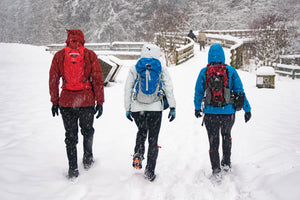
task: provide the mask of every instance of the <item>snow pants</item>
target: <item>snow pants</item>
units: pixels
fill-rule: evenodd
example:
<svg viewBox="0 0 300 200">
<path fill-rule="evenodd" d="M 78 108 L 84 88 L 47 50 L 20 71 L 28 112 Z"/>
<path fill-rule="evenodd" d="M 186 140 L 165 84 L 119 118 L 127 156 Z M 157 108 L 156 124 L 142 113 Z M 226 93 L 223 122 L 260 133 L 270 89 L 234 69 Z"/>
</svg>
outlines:
<svg viewBox="0 0 300 200">
<path fill-rule="evenodd" d="M 138 130 L 136 138 L 136 144 L 134 149 L 134 153 L 137 153 L 144 157 L 145 149 L 145 141 L 148 134 L 148 148 L 147 161 L 146 170 L 149 170 L 154 172 L 156 166 L 156 162 L 158 155 L 158 138 L 160 130 L 161 124 L 162 115 L 162 111 L 145 111 L 141 112 L 134 112 L 133 111 L 132 116 L 138 128 Z"/>
<path fill-rule="evenodd" d="M 205 41 L 201 41 L 199 42 L 200 50 L 201 52 L 202 48 L 204 51 L 205 47 Z"/>
<path fill-rule="evenodd" d="M 79 107 L 75 108 L 67 107 L 61 107 L 60 110 L 62 117 L 65 130 L 65 141 L 67 154 L 69 165 L 69 170 L 73 170 L 78 168 L 77 161 L 77 148 L 76 146 L 78 142 L 78 122 L 79 120 L 79 125 L 81 129 L 81 133 L 83 136 L 83 146 L 84 152 L 83 159 L 92 159 L 93 157 L 92 149 L 93 141 L 94 130 L 93 126 L 94 116 L 94 106 L 90 107 Z"/>
<path fill-rule="evenodd" d="M 210 148 L 209 150 L 209 154 L 212 168 L 213 171 L 219 171 L 220 169 L 219 143 L 219 136 L 221 132 L 222 140 L 222 148 L 223 156 L 221 164 L 224 166 L 225 165 L 231 166 L 231 159 L 230 161 L 231 153 L 232 141 L 231 134 L 231 130 L 235 121 L 235 114 L 223 115 L 209 114 L 205 114 L 204 118 L 204 122 L 207 130 Z"/>
</svg>

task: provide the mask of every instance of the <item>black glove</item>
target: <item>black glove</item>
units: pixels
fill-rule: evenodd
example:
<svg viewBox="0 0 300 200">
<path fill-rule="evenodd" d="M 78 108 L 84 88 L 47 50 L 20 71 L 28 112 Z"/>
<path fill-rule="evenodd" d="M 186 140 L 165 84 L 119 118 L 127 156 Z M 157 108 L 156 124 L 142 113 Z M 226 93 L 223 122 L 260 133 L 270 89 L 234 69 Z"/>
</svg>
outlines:
<svg viewBox="0 0 300 200">
<path fill-rule="evenodd" d="M 94 113 L 95 115 L 98 111 L 98 113 L 96 117 L 97 119 L 102 115 L 103 111 L 103 106 L 98 104 L 99 105 L 96 105 Z"/>
<path fill-rule="evenodd" d="M 59 111 L 59 106 L 57 105 L 53 105 L 52 108 L 51 107 L 53 117 L 55 117 L 56 114 L 58 117 L 59 114 L 58 109 Z"/>
<path fill-rule="evenodd" d="M 201 115 L 202 110 L 201 109 L 199 110 L 195 110 L 195 114 L 196 118 L 198 118 L 202 117 L 202 113 Z"/>
<path fill-rule="evenodd" d="M 244 116 L 245 120 L 245 124 L 246 123 L 250 120 L 251 116 L 251 112 L 246 112 Z"/>
<path fill-rule="evenodd" d="M 176 116 L 176 111 L 174 107 L 171 107 L 169 113 L 168 117 L 170 122 L 174 120 Z"/>
<path fill-rule="evenodd" d="M 240 111 L 243 107 L 244 104 L 245 94 L 241 92 L 239 93 L 234 94 L 234 104 L 233 104 L 236 111 Z"/>
</svg>

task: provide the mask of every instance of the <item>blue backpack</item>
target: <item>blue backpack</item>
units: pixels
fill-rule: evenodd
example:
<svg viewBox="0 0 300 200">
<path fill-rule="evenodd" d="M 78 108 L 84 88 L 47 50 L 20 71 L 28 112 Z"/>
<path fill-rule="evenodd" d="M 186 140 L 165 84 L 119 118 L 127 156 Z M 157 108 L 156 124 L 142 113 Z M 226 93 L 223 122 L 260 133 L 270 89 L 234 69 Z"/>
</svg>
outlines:
<svg viewBox="0 0 300 200">
<path fill-rule="evenodd" d="M 137 73 L 138 74 L 136 79 L 134 88 L 135 90 L 134 99 L 142 103 L 146 103 L 147 104 L 162 100 L 163 95 L 161 79 L 161 73 L 162 69 L 160 61 L 154 58 L 141 58 L 137 63 L 135 67 L 136 67 Z"/>
</svg>

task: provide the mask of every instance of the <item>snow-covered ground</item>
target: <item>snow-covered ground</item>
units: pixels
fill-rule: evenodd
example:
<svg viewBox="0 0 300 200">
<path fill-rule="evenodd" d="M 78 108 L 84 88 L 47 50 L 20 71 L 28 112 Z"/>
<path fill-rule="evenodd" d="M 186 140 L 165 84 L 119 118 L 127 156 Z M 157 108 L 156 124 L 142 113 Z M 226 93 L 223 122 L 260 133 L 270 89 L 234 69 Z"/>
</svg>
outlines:
<svg viewBox="0 0 300 200">
<path fill-rule="evenodd" d="M 179 66 L 170 67 L 169 71 L 173 79 L 177 104 L 177 117 L 171 124 L 167 119 L 168 111 L 164 111 L 159 141 L 160 149 L 156 171 L 157 179 L 152 183 L 143 179 L 143 172 L 132 169 L 132 154 L 137 130 L 135 124 L 126 119 L 123 104 L 123 90 L 128 68 L 135 61 L 125 61 L 116 81 L 105 88 L 105 97 L 104 112 L 101 118 L 95 121 L 94 155 L 96 162 L 94 167 L 86 172 L 81 164 L 82 150 L 82 136 L 79 137 L 78 154 L 80 176 L 76 182 L 71 182 L 65 178 L 67 170 L 67 160 L 64 142 L 64 130 L 61 117 L 52 117 L 50 99 L 48 89 L 48 73 L 53 55 L 45 51 L 45 47 L 16 44 L 6 44 L 0 43 L 0 92 L 0 200 L 77 200 L 81 199 L 88 200 L 102 199 L 109 200 L 178 200 L 186 199 L 205 200 L 217 199 L 230 200 L 236 199 L 247 200 L 300 200 L 300 115 L 299 94 L 300 80 L 276 76 L 275 89 L 256 89 L 256 74 L 238 71 L 243 81 L 246 94 L 252 107 L 252 119 L 245 125 L 242 111 L 238 112 L 232 134 L 233 141 L 232 156 L 232 172 L 224 176 L 221 184 L 215 184 L 209 179 L 211 172 L 208 151 L 208 140 L 205 128 L 201 126 L 202 120 L 194 117 L 193 95 L 195 82 L 200 69 L 206 65 L 208 48 L 203 52 L 199 52 L 199 46 L 195 47 L 195 57 Z M 229 51 L 225 49 L 227 59 Z"/>
</svg>

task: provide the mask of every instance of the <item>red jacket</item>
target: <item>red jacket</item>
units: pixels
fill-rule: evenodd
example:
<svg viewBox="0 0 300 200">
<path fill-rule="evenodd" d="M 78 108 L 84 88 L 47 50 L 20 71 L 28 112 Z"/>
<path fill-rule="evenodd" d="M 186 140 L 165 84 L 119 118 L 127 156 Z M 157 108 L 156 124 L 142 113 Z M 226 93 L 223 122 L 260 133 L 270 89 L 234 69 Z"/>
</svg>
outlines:
<svg viewBox="0 0 300 200">
<path fill-rule="evenodd" d="M 52 62 L 49 74 L 49 88 L 51 99 L 52 105 L 58 105 L 61 107 L 82 107 L 93 106 L 96 104 L 102 105 L 104 101 L 104 88 L 103 84 L 102 71 L 96 54 L 92 51 L 88 49 L 84 49 L 84 77 L 91 77 L 92 83 L 92 89 L 85 89 L 81 91 L 72 91 L 64 89 L 63 88 L 59 96 L 59 91 L 60 79 L 64 77 L 64 57 L 65 53 L 63 48 L 55 54 Z"/>
</svg>

